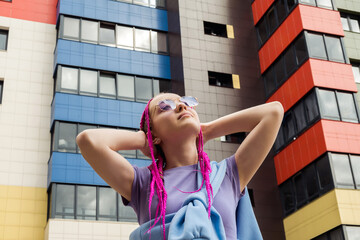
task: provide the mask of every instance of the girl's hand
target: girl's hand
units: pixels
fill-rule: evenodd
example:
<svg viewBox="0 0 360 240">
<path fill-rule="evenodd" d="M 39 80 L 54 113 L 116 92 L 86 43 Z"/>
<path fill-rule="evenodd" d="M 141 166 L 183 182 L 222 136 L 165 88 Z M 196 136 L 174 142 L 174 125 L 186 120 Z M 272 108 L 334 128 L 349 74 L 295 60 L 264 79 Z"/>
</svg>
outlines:
<svg viewBox="0 0 360 240">
<path fill-rule="evenodd" d="M 144 155 L 150 158 L 151 158 L 151 154 L 149 145 L 148 141 L 147 134 L 145 134 L 145 132 L 140 130 L 139 132 L 141 132 L 143 136 L 144 140 L 144 144 L 145 143 L 142 148 L 139 149 Z M 153 153 L 155 158 L 157 158 L 157 149 L 155 145 L 154 144 Z"/>
</svg>

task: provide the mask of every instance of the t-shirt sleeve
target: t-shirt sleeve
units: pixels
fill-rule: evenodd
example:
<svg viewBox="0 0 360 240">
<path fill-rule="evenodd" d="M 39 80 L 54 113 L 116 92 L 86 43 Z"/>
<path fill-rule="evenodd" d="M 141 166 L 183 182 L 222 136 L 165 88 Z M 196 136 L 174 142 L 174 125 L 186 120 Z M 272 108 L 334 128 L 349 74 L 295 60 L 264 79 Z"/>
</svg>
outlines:
<svg viewBox="0 0 360 240">
<path fill-rule="evenodd" d="M 245 194 L 245 187 L 244 189 L 241 193 L 240 190 L 240 183 L 239 179 L 238 170 L 235 158 L 235 155 L 233 155 L 226 159 L 227 163 L 227 172 L 231 178 L 233 187 L 236 194 L 239 198 L 239 199 L 243 197 Z"/>
</svg>

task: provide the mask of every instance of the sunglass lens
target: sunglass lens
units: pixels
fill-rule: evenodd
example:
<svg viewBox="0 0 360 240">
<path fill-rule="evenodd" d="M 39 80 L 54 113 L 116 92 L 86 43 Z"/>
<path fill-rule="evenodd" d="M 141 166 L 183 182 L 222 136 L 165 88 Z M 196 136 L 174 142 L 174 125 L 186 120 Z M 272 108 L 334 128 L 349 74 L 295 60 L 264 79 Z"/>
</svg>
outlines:
<svg viewBox="0 0 360 240">
<path fill-rule="evenodd" d="M 166 111 L 173 109 L 175 109 L 175 107 L 176 107 L 174 102 L 172 101 L 166 100 L 162 100 L 164 101 L 159 102 L 159 104 L 158 104 L 161 110 Z"/>
<path fill-rule="evenodd" d="M 186 105 L 191 107 L 199 105 L 198 104 L 198 102 L 195 97 L 189 96 L 185 96 L 181 98 L 181 101 L 185 103 Z"/>
</svg>

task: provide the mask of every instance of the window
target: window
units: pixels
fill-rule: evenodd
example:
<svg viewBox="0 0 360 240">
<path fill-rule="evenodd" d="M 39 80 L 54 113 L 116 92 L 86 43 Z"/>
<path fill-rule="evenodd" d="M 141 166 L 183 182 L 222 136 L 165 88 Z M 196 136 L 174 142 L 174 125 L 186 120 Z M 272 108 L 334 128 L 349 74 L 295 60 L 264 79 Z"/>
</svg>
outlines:
<svg viewBox="0 0 360 240">
<path fill-rule="evenodd" d="M 4 30 L 0 29 L 0 50 L 7 50 L 7 41 L 9 32 L 8 30 Z"/>
<path fill-rule="evenodd" d="M 112 98 L 116 98 L 115 87 L 115 76 L 111 74 L 108 74 L 100 73 L 100 77 L 99 92 L 99 96 L 104 97 Z"/>
<path fill-rule="evenodd" d="M 307 33 L 306 38 L 307 44 L 309 51 L 309 56 L 312 57 L 316 58 L 327 59 L 323 37 L 321 34 Z"/>
<path fill-rule="evenodd" d="M 64 17 L 63 33 L 63 37 L 66 38 L 74 40 L 78 40 L 79 38 L 80 20 L 75 18 Z"/>
<path fill-rule="evenodd" d="M 93 43 L 98 43 L 98 42 L 99 22 L 84 20 L 82 18 L 81 23 L 81 40 L 85 42 L 87 41 Z"/>
<path fill-rule="evenodd" d="M 136 98 L 137 101 L 141 101 L 146 102 L 151 99 L 152 95 L 153 97 L 152 88 L 152 82 L 145 78 L 137 77 L 135 79 Z"/>
<path fill-rule="evenodd" d="M 294 50 L 294 48 L 290 47 L 284 54 L 284 59 L 286 68 L 286 72 L 287 76 L 289 76 L 296 70 L 297 66 L 296 58 Z"/>
<path fill-rule="evenodd" d="M 297 3 L 297 1 L 295 0 L 287 0 L 288 11 L 290 12 L 295 6 Z"/>
<path fill-rule="evenodd" d="M 116 201 L 116 192 L 111 188 L 100 188 L 99 195 L 99 215 L 98 220 L 112 221 L 116 221 L 117 220 Z"/>
<path fill-rule="evenodd" d="M 263 78 L 265 83 L 265 91 L 268 93 L 272 93 L 276 88 L 276 84 L 274 72 L 273 70 L 274 70 L 273 68 L 269 68 L 266 73 L 265 73 Z"/>
<path fill-rule="evenodd" d="M 304 102 L 299 102 L 294 108 L 293 113 L 294 111 L 296 125 L 297 127 L 297 131 L 300 132 L 306 128 L 307 124 L 306 114 L 305 113 Z"/>
<path fill-rule="evenodd" d="M 65 92 L 76 93 L 77 93 L 78 85 L 78 69 L 74 68 L 60 67 L 61 75 L 61 85 L 60 83 L 61 91 Z"/>
<path fill-rule="evenodd" d="M 315 166 L 316 165 L 312 164 L 310 165 L 304 169 L 303 178 L 305 182 L 305 186 L 307 193 L 307 197 L 310 199 L 312 199 L 318 195 L 319 191 L 318 181 L 317 179 Z"/>
<path fill-rule="evenodd" d="M 258 35 L 259 39 L 259 45 L 261 46 L 265 43 L 268 38 L 269 32 L 268 34 L 267 22 L 265 18 L 262 18 L 259 22 L 257 28 Z"/>
<path fill-rule="evenodd" d="M 296 55 L 297 63 L 299 66 L 308 58 L 307 48 L 306 44 L 305 37 L 302 33 L 301 36 L 295 41 L 294 45 L 295 47 L 295 51 Z"/>
<path fill-rule="evenodd" d="M 286 5 L 286 0 L 278 0 L 276 3 L 276 7 L 277 13 L 278 23 L 281 23 L 285 18 L 287 14 Z"/>
<path fill-rule="evenodd" d="M 360 64 L 358 64 L 352 63 L 352 69 L 355 81 L 355 82 L 360 83 Z"/>
<path fill-rule="evenodd" d="M 286 76 L 285 67 L 284 58 L 281 58 L 277 60 L 278 61 L 274 63 L 274 71 L 276 76 L 276 80 L 277 86 L 281 86 L 281 85 L 286 79 L 285 80 Z"/>
<path fill-rule="evenodd" d="M 59 124 L 59 128 L 58 132 L 59 136 L 58 140 L 57 151 L 64 152 L 69 152 L 76 153 L 76 141 L 77 127 L 75 124 L 60 122 Z"/>
<path fill-rule="evenodd" d="M 97 84 L 98 73 L 97 71 L 93 71 L 81 69 L 80 72 L 80 94 L 86 95 L 97 96 L 98 87 Z"/>
<path fill-rule="evenodd" d="M 329 60 L 333 61 L 344 62 L 344 57 L 341 45 L 340 38 L 337 37 L 325 36 L 325 40 L 327 52 L 328 54 Z"/>
<path fill-rule="evenodd" d="M 115 25 L 110 24 L 100 23 L 100 34 L 99 36 L 100 44 L 110 46 L 115 46 Z"/>
<path fill-rule="evenodd" d="M 315 94 L 315 91 L 314 91 L 308 95 L 305 99 L 304 106 L 305 106 L 305 110 L 307 114 L 309 122 L 313 122 L 314 120 L 318 119 L 319 115 L 320 115 L 318 106 L 317 102 L 317 98 Z"/>
<path fill-rule="evenodd" d="M 298 208 L 304 205 L 306 201 L 307 197 L 305 191 L 305 187 L 303 181 L 302 173 L 298 173 L 294 178 L 294 181 L 296 194 L 296 198 L 297 206 Z"/>
<path fill-rule="evenodd" d="M 149 0 L 133 0 L 134 5 L 135 4 L 149 6 Z"/>
<path fill-rule="evenodd" d="M 344 233 L 342 225 L 339 226 L 334 228 L 314 238 L 311 239 L 313 240 L 345 240 L 344 235 Z M 354 238 L 350 238 L 348 239 L 352 239 Z M 355 237 L 354 239 L 356 239 Z"/>
<path fill-rule="evenodd" d="M 222 24 L 215 23 L 203 21 L 204 27 L 204 33 L 208 35 L 216 36 L 221 37 L 227 37 L 227 30 L 226 25 Z"/>
<path fill-rule="evenodd" d="M 334 187 L 333 182 L 330 165 L 329 164 L 328 155 L 324 155 L 326 156 L 321 157 L 315 164 L 318 175 L 320 187 L 320 190 L 323 194 Z"/>
<path fill-rule="evenodd" d="M 208 71 L 209 83 L 210 85 L 222 87 L 226 87 L 233 88 L 232 77 L 232 75 L 230 74 L 220 73 L 216 72 Z"/>
<path fill-rule="evenodd" d="M 0 79 L 0 105 L 2 102 L 3 90 L 4 86 L 3 88 L 4 84 L 4 81 L 1 81 Z"/>
<path fill-rule="evenodd" d="M 238 132 L 240 133 L 236 133 L 228 135 L 223 136 L 219 139 L 223 142 L 233 143 L 237 143 L 239 144 L 243 142 L 246 137 L 246 133 L 244 132 Z"/>
<path fill-rule="evenodd" d="M 341 21 L 343 28 L 343 30 L 348 31 L 350 31 L 350 27 L 347 15 L 343 13 L 341 13 Z"/>
<path fill-rule="evenodd" d="M 360 227 L 358 226 L 345 226 L 345 233 L 347 237 L 347 239 L 360 239 Z"/>
<path fill-rule="evenodd" d="M 287 215 L 295 210 L 295 202 L 293 186 L 291 181 L 287 181 L 280 185 L 280 191 L 283 209 L 284 209 L 285 215 Z"/>
<path fill-rule="evenodd" d="M 154 53 L 163 53 L 167 54 L 168 52 L 167 40 L 167 36 L 166 34 L 161 32 L 151 31 L 151 51 Z"/>
<path fill-rule="evenodd" d="M 267 15 L 266 17 L 268 21 L 269 26 L 269 30 L 270 34 L 276 29 L 278 25 L 275 9 L 274 5 L 273 7 L 272 7 L 267 11 Z"/>
<path fill-rule="evenodd" d="M 284 134 L 285 141 L 291 141 L 295 135 L 296 131 L 295 126 L 295 124 L 292 112 L 287 112 L 287 114 L 285 114 L 283 122 Z"/>
<path fill-rule="evenodd" d="M 330 0 L 317 0 L 317 6 L 320 7 L 333 9 L 332 5 L 332 1 Z"/>
<path fill-rule="evenodd" d="M 354 184 L 348 155 L 342 154 L 338 154 L 332 153 L 331 156 L 331 160 L 334 178 L 334 182 L 335 182 L 337 188 L 354 188 Z"/>
<path fill-rule="evenodd" d="M 359 22 L 360 20 L 360 16 L 356 15 L 354 15 L 346 13 L 341 13 L 341 20 L 343 28 L 343 30 L 350 31 L 358 33 L 360 33 L 360 26 Z"/>
<path fill-rule="evenodd" d="M 329 90 L 319 89 L 318 92 L 319 96 L 318 94 L 320 108 L 321 114 L 322 117 L 335 120 L 340 120 L 340 118 L 336 100 L 335 93 L 334 91 Z"/>
<path fill-rule="evenodd" d="M 150 31 L 148 30 L 139 29 L 135 29 L 135 48 L 136 50 L 145 51 L 150 51 Z"/>
<path fill-rule="evenodd" d="M 353 95 L 351 93 L 337 92 L 336 93 L 338 101 L 341 118 L 342 121 L 346 121 L 358 123 L 358 119 L 356 109 Z"/>
<path fill-rule="evenodd" d="M 77 191 L 76 196 L 77 200 L 76 213 L 76 217 L 77 219 L 90 220 L 96 220 L 96 187 L 92 186 L 77 186 Z"/>
<path fill-rule="evenodd" d="M 356 155 L 350 155 L 351 164 L 352 170 L 353 173 L 356 186 L 357 189 L 360 189 L 360 156 Z"/>
<path fill-rule="evenodd" d="M 129 207 L 124 206 L 121 196 L 122 195 L 117 194 L 118 196 L 119 201 L 118 202 L 118 212 L 119 220 L 122 221 L 133 221 L 137 219 L 137 216 L 135 212 L 132 208 L 128 206 Z"/>
<path fill-rule="evenodd" d="M 308 4 L 309 5 L 316 6 L 316 1 L 314 0 L 300 0 L 299 2 L 303 4 Z"/>
<path fill-rule="evenodd" d="M 134 47 L 134 35 L 133 37 L 134 31 L 132 27 L 119 26 L 119 25 L 115 28 L 117 28 L 117 45 L 122 48 L 131 49 L 131 51 Z"/>
<path fill-rule="evenodd" d="M 117 87 L 117 92 L 119 99 L 134 100 L 135 96 L 135 95 L 134 76 L 124 75 L 118 74 L 117 77 L 117 82 L 118 80 Z"/>
<path fill-rule="evenodd" d="M 138 5 L 149 6 L 153 8 L 165 8 L 165 0 L 150 0 L 150 2 L 149 4 L 149 0 L 117 0 L 115 1 L 130 3 L 136 4 Z"/>
<path fill-rule="evenodd" d="M 55 197 L 56 197 L 55 201 L 56 205 L 55 210 L 55 218 L 72 219 L 74 219 L 74 208 L 75 210 L 74 203 L 74 197 L 75 187 L 72 185 L 68 185 L 58 184 L 56 187 L 56 192 Z"/>
</svg>

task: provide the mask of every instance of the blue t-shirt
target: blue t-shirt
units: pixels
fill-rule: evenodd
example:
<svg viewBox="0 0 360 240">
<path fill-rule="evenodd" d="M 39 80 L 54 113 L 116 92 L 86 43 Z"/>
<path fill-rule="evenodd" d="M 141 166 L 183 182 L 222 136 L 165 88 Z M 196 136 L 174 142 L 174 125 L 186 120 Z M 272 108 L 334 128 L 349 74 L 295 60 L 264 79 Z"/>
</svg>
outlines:
<svg viewBox="0 0 360 240">
<path fill-rule="evenodd" d="M 237 239 L 236 224 L 236 208 L 240 199 L 244 194 L 244 190 L 241 194 L 240 189 L 238 171 L 234 154 L 230 157 L 223 160 L 228 162 L 227 163 L 226 173 L 223 181 L 213 201 L 213 205 L 220 215 L 221 215 L 224 226 L 227 239 Z M 183 202 L 189 193 L 183 193 L 175 188 L 177 188 L 186 192 L 191 192 L 197 190 L 197 164 L 190 165 L 173 168 L 164 171 L 164 177 L 165 189 L 168 195 L 166 209 L 166 214 L 177 212 L 181 207 Z M 122 199 L 125 206 L 131 206 L 137 214 L 139 225 L 149 221 L 149 201 L 151 177 L 150 170 L 146 167 L 141 167 L 133 166 L 135 174 L 132 187 L 131 200 L 129 203 L 124 197 Z M 158 201 L 157 194 L 155 189 L 151 207 L 151 218 L 155 218 L 156 209 Z"/>
</svg>

